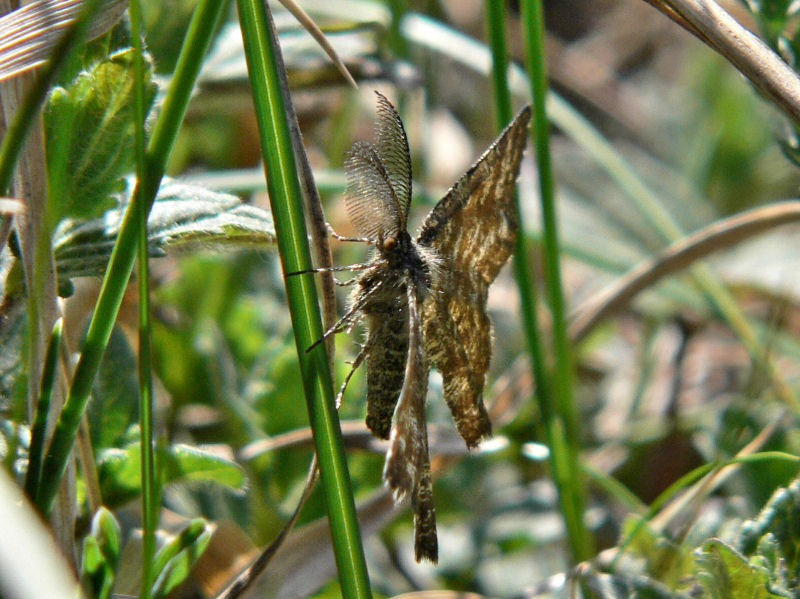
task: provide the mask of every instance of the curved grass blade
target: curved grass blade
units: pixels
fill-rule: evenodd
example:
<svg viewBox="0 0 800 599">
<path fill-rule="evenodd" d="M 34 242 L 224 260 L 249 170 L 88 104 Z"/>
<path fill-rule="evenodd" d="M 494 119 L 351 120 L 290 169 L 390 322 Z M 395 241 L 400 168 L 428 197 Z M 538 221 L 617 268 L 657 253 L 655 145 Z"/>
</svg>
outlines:
<svg viewBox="0 0 800 599">
<path fill-rule="evenodd" d="M 317 42 L 325 52 L 348 83 L 357 90 L 358 86 L 346 66 L 324 34 L 313 20 L 295 0 L 281 0 L 281 4 L 289 11 Z"/>
<path fill-rule="evenodd" d="M 54 541 L 51 529 L 47 528 L 25 497 L 20 488 L 5 469 L 0 469 L 0 512 L 3 518 L 3 534 L 4 542 L 0 543 L 0 587 L 3 597 L 13 598 L 46 597 L 50 599 L 80 599 L 84 596 L 74 575 L 74 566 L 70 565 Z"/>
</svg>

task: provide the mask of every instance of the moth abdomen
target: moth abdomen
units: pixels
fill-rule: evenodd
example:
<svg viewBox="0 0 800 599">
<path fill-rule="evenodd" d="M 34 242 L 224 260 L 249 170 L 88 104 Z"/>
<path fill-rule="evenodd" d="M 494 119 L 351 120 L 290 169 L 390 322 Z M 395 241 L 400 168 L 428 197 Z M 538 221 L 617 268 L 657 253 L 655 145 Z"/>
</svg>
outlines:
<svg viewBox="0 0 800 599">
<path fill-rule="evenodd" d="M 367 410 L 366 423 L 369 429 L 378 437 L 384 439 L 389 438 L 394 410 L 403 385 L 408 348 L 407 310 L 395 309 L 381 312 L 367 313 L 367 323 L 369 334 L 367 342 L 372 349 L 367 356 Z"/>
</svg>

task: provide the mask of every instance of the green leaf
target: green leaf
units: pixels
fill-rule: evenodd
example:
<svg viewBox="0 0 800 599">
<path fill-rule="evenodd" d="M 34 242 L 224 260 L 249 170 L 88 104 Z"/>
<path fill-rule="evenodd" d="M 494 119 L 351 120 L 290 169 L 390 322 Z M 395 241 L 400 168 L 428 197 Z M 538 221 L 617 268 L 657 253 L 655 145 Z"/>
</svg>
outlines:
<svg viewBox="0 0 800 599">
<path fill-rule="evenodd" d="M 789 568 L 795 565 L 787 563 L 783 558 L 779 544 L 773 534 L 768 533 L 760 539 L 756 554 L 751 557 L 751 563 L 761 566 L 769 572 L 770 581 L 770 585 L 774 592 L 779 592 L 792 596 L 796 596 L 796 584 L 793 595 L 789 580 Z"/>
<path fill-rule="evenodd" d="M 207 481 L 225 485 L 233 489 L 241 489 L 246 481 L 244 473 L 236 463 L 194 446 L 178 444 L 170 447 L 163 463 L 165 482 L 173 482 L 178 480 Z"/>
<path fill-rule="evenodd" d="M 153 570 L 156 578 L 153 586 L 152 595 L 154 599 L 162 597 L 187 578 L 195 561 L 200 557 L 210 541 L 214 526 L 199 518 L 194 520 L 179 534 L 161 548 L 155 557 Z"/>
<path fill-rule="evenodd" d="M 244 473 L 237 464 L 220 456 L 195 447 L 177 444 L 161 450 L 158 455 L 160 481 L 162 485 L 183 481 L 205 481 L 224 485 L 233 489 L 241 489 L 246 481 Z M 135 442 L 122 449 L 113 448 L 102 451 L 98 458 L 98 473 L 104 500 L 111 505 L 117 505 L 138 496 L 141 490 L 140 453 L 139 443 Z"/>
<path fill-rule="evenodd" d="M 740 530 L 738 545 L 744 554 L 760 557 L 772 570 L 777 572 L 779 562 L 785 570 L 784 580 L 788 587 L 797 590 L 800 585 L 800 523 L 800 477 L 787 486 L 776 491 L 756 518 L 744 523 Z"/>
<path fill-rule="evenodd" d="M 84 583 L 90 591 L 90 596 L 105 599 L 110 598 L 115 579 L 120 552 L 120 527 L 112 513 L 106 507 L 101 507 L 95 515 L 92 521 L 91 532 L 84 540 L 81 573 Z"/>
<path fill-rule="evenodd" d="M 697 555 L 697 568 L 696 575 L 707 596 L 717 599 L 766 599 L 784 597 L 790 597 L 792 595 L 776 594 L 770 586 L 770 577 L 766 569 L 755 563 L 748 562 L 747 558 L 730 546 L 718 539 L 712 539 L 703 544 Z"/>
<path fill-rule="evenodd" d="M 197 186 L 168 181 L 161 186 L 148 221 L 148 238 L 149 254 L 153 257 L 163 257 L 168 249 L 192 250 L 197 249 L 229 250 L 248 248 L 261 249 L 275 245 L 275 234 L 271 214 L 264 209 L 242 203 L 238 197 Z M 56 233 L 54 249 L 60 282 L 79 276 L 100 276 L 104 274 L 130 194 L 130 187 L 122 195 L 121 205 L 92 220 L 72 220 L 65 222 Z"/>
<path fill-rule="evenodd" d="M 134 84 L 133 51 L 128 49 L 116 53 L 77 76 L 68 88 L 57 87 L 52 92 L 44 111 L 48 176 L 48 209 L 51 227 L 55 226 L 66 217 L 94 218 L 113 205 L 112 195 L 124 188 L 123 176 L 133 169 L 134 113 Z M 155 85 L 150 83 L 148 74 L 145 103 L 149 106 L 155 95 Z"/>
<path fill-rule="evenodd" d="M 119 556 L 121 548 L 120 531 L 120 527 L 112 512 L 105 507 L 100 506 L 92 522 L 91 535 L 99 539 L 105 556 L 111 561 L 116 561 Z"/>
</svg>

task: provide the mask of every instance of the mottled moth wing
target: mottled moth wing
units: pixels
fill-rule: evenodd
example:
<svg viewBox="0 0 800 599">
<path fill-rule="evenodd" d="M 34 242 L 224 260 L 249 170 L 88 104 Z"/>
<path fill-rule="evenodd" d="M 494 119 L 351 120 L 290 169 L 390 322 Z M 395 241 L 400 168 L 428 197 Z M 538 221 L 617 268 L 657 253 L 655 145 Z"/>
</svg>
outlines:
<svg viewBox="0 0 800 599">
<path fill-rule="evenodd" d="M 395 411 L 383 477 L 397 500 L 410 494 L 414 513 L 415 535 L 415 560 L 427 559 L 436 562 L 438 558 L 438 545 L 435 520 L 425 408 L 429 368 L 421 340 L 419 302 L 416 287 L 407 285 L 408 337 L 408 352 L 402 387 Z"/>
<path fill-rule="evenodd" d="M 468 446 L 473 447 L 492 430 L 482 397 L 491 354 L 491 328 L 486 308 L 488 288 L 512 253 L 518 228 L 514 189 L 527 136 L 531 110 L 526 106 L 494 143 L 450 190 L 428 215 L 420 228 L 417 243 L 437 250 L 443 265 L 432 290 L 422 307 L 423 340 L 427 356 L 444 377 L 444 397 L 452 413 L 458 429 Z"/>
</svg>

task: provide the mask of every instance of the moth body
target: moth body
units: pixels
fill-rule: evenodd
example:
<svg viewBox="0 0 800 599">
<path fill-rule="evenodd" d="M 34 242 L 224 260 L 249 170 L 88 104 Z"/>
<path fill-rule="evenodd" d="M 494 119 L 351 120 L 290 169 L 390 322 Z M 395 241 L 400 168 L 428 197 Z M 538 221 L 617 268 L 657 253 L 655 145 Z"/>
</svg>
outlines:
<svg viewBox="0 0 800 599">
<path fill-rule="evenodd" d="M 409 496 L 414 514 L 416 559 L 437 562 L 438 548 L 425 410 L 429 371 L 432 365 L 442 373 L 444 398 L 449 407 L 458 430 L 468 447 L 474 447 L 491 432 L 491 423 L 482 399 L 491 353 L 491 326 L 486 307 L 488 289 L 512 252 L 519 225 L 513 190 L 527 136 L 531 107 L 524 108 L 483 155 L 430 211 L 415 239 L 407 231 L 411 194 L 411 163 L 407 137 L 399 114 L 385 97 L 379 94 L 375 143 L 357 141 L 346 156 L 347 193 L 345 203 L 352 226 L 373 249 L 372 256 L 355 281 L 348 311 L 331 331 L 350 329 L 359 320 L 365 321 L 367 337 L 353 365 L 353 370 L 365 360 L 367 384 L 367 427 L 378 437 L 390 440 L 382 477 L 397 500 Z"/>
<path fill-rule="evenodd" d="M 428 295 L 438 271 L 435 253 L 430 249 L 416 243 L 407 232 L 403 231 L 389 243 L 376 243 L 371 266 L 360 275 L 352 294 L 350 303 L 351 307 L 360 306 L 359 311 L 366 321 L 367 337 L 365 344 L 367 381 L 367 426 L 379 438 L 388 439 L 396 404 L 404 383 L 409 344 L 409 320 L 407 296 L 409 285 L 422 303 Z"/>
</svg>

